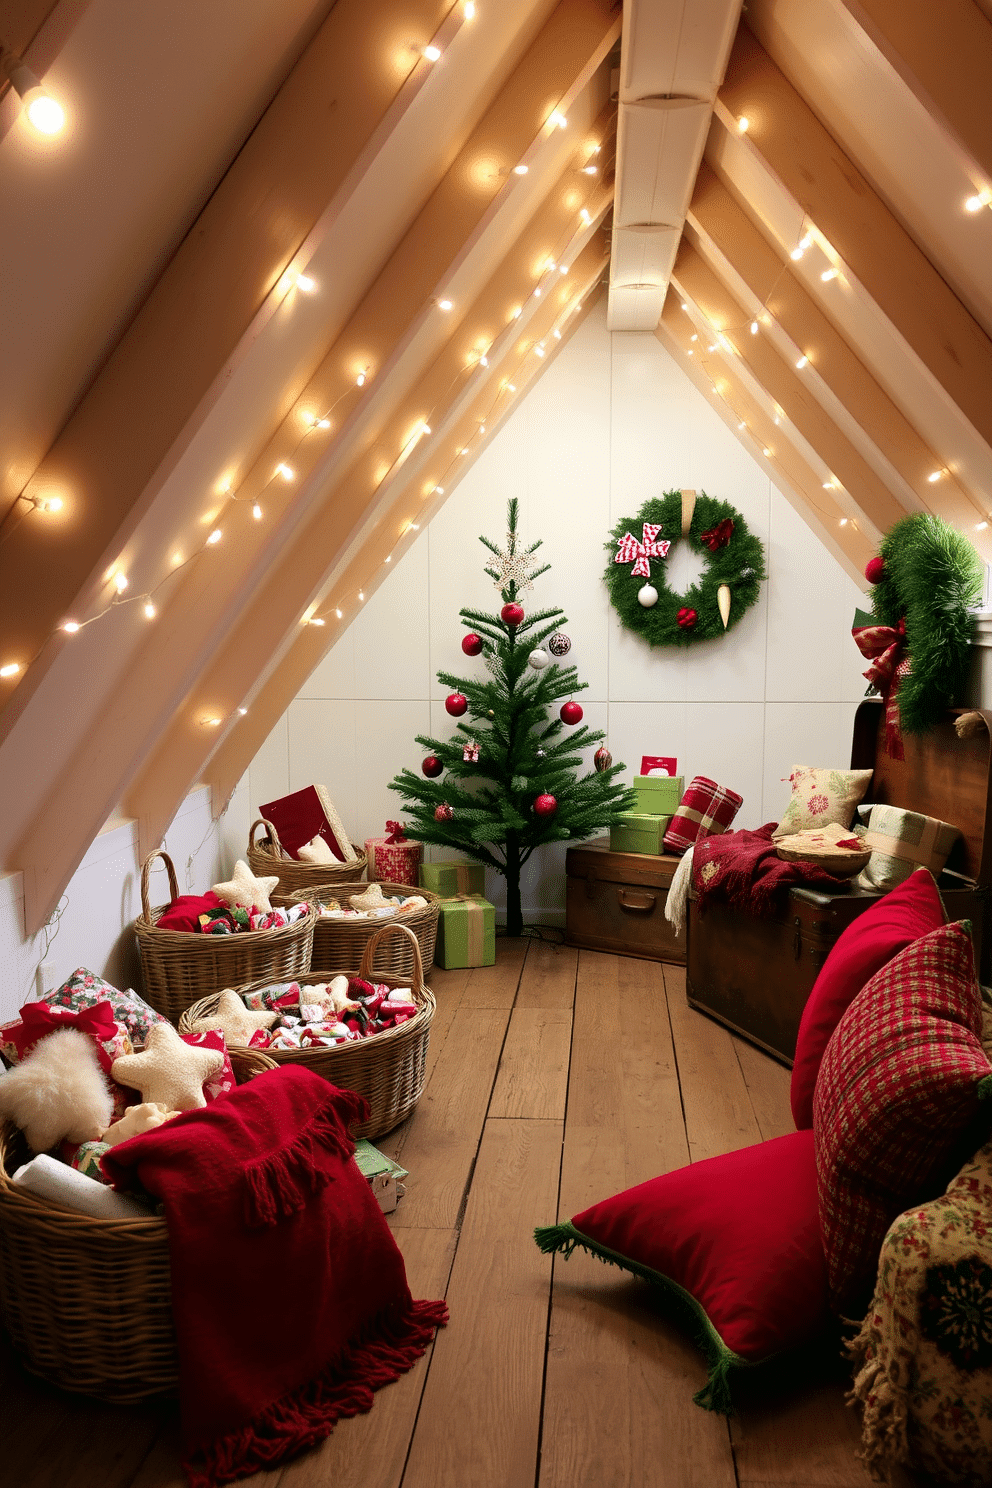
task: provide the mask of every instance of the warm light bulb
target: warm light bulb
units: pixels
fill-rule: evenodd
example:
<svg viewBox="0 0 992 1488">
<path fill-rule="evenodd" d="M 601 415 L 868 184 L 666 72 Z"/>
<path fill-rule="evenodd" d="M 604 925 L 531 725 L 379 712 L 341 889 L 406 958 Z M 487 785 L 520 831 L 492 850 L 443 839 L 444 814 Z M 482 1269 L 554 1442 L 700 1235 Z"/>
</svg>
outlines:
<svg viewBox="0 0 992 1488">
<path fill-rule="evenodd" d="M 822 484 L 822 488 L 825 490 L 830 490 L 834 489 L 834 485 L 833 481 L 829 480 Z"/>
<path fill-rule="evenodd" d="M 759 328 L 758 321 L 753 319 L 750 325 L 750 331 L 752 335 L 757 335 Z"/>
<path fill-rule="evenodd" d="M 335 614 L 338 619 L 341 619 L 343 616 L 343 611 L 339 608 L 335 608 Z"/>
<path fill-rule="evenodd" d="M 797 360 L 795 365 L 798 370 L 801 370 L 807 366 L 809 361 L 808 356 L 804 354 Z"/>
<path fill-rule="evenodd" d="M 259 503 L 256 502 L 253 506 L 252 511 L 253 518 L 256 520 L 261 520 L 263 516 L 263 510 Z"/>
<path fill-rule="evenodd" d="M 465 0 L 463 11 L 464 19 L 469 20 L 474 19 L 476 12 L 476 8 L 474 0 Z"/>
<path fill-rule="evenodd" d="M 582 223 L 587 226 L 591 223 L 591 216 L 587 209 L 581 208 L 579 215 Z"/>
<path fill-rule="evenodd" d="M 115 577 L 114 581 L 118 593 L 123 593 L 128 587 L 128 577 L 122 573 L 118 573 Z"/>
<path fill-rule="evenodd" d="M 295 470 L 284 462 L 280 462 L 275 469 L 274 474 L 281 476 L 285 481 L 290 482 L 295 479 Z"/>
<path fill-rule="evenodd" d="M 975 525 L 975 530 L 981 531 L 987 529 L 989 524 L 987 520 L 983 520 Z"/>
<path fill-rule="evenodd" d="M 61 106 L 39 86 L 24 95 L 27 118 L 35 129 L 41 134 L 54 135 L 61 131 L 65 123 L 65 113 Z"/>
<path fill-rule="evenodd" d="M 366 380 L 366 371 L 361 371 L 356 378 L 356 384 L 358 387 L 362 387 Z"/>
<path fill-rule="evenodd" d="M 222 720 L 218 717 L 211 717 L 203 720 L 204 726 L 213 727 L 220 727 Z"/>
<path fill-rule="evenodd" d="M 804 254 L 804 249 L 798 245 L 790 252 L 790 258 L 794 261 L 801 260 Z"/>
<path fill-rule="evenodd" d="M 322 618 L 314 616 L 309 619 L 308 623 L 313 626 L 321 627 L 325 625 L 326 621 Z"/>
<path fill-rule="evenodd" d="M 772 450 L 768 447 L 764 447 L 762 452 L 766 458 L 770 458 L 772 454 Z"/>
<path fill-rule="evenodd" d="M 944 472 L 941 470 L 936 470 L 928 475 L 927 479 L 929 483 L 936 483 L 941 479 Z"/>
<path fill-rule="evenodd" d="M 44 513 L 54 513 L 60 511 L 64 504 L 63 498 L 56 496 L 45 498 L 36 498 L 34 503 L 37 509 Z"/>
<path fill-rule="evenodd" d="M 62 630 L 70 634 L 74 634 L 80 630 L 80 623 L 72 620 L 68 620 L 61 626 Z"/>
<path fill-rule="evenodd" d="M 222 539 L 222 530 L 218 528 L 211 531 L 206 540 L 209 545 L 215 545 Z"/>
<path fill-rule="evenodd" d="M 422 437 L 429 435 L 433 432 L 431 428 L 426 422 L 423 422 L 420 431 Z"/>
<path fill-rule="evenodd" d="M 363 603 L 365 598 L 364 591 L 358 591 L 358 599 Z"/>
<path fill-rule="evenodd" d="M 740 431 L 746 428 L 746 421 L 742 420 L 738 424 L 737 426 Z"/>
<path fill-rule="evenodd" d="M 562 129 L 567 128 L 567 119 L 559 110 L 553 110 L 547 121 L 549 125 Z"/>
<path fill-rule="evenodd" d="M 750 122 L 746 116 L 739 116 L 737 122 L 737 126 L 740 133 L 745 133 L 748 131 Z"/>
<path fill-rule="evenodd" d="M 707 350 L 711 353 L 715 352 L 718 348 L 718 343 L 715 343 L 708 345 Z"/>
<path fill-rule="evenodd" d="M 384 561 L 387 564 L 391 562 L 391 555 L 387 555 Z"/>
<path fill-rule="evenodd" d="M 590 176 L 595 176 L 598 172 L 598 167 L 594 165 L 587 165 L 582 168 L 582 173 L 586 174 Z"/>
<path fill-rule="evenodd" d="M 304 274 L 296 275 L 295 284 L 302 292 L 309 293 L 316 289 L 316 280 Z"/>
<path fill-rule="evenodd" d="M 156 607 L 152 601 L 148 599 L 143 606 L 143 612 L 146 618 L 150 620 L 155 618 L 157 613 Z"/>
<path fill-rule="evenodd" d="M 434 488 L 434 494 L 444 494 L 444 488 L 437 484 Z"/>
<path fill-rule="evenodd" d="M 484 423 L 480 423 L 479 428 L 479 434 L 482 435 L 486 432 L 486 426 Z"/>
<path fill-rule="evenodd" d="M 246 716 L 248 712 L 248 709 L 244 707 L 240 707 L 236 710 L 240 716 Z"/>
<path fill-rule="evenodd" d="M 17 674 L 21 669 L 21 663 L 13 662 L 0 666 L 0 677 L 9 677 Z"/>
<path fill-rule="evenodd" d="M 830 269 L 823 271 L 820 276 L 822 282 L 827 283 L 838 277 L 838 271 L 834 268 L 830 268 Z"/>
<path fill-rule="evenodd" d="M 426 46 L 422 50 L 422 54 L 426 60 L 433 62 L 439 60 L 442 54 L 441 49 L 435 45 L 431 44 Z"/>
<path fill-rule="evenodd" d="M 519 318 L 522 312 L 522 307 L 518 306 L 514 306 L 510 313 L 510 318 L 515 319 Z"/>
<path fill-rule="evenodd" d="M 970 213 L 978 212 L 982 207 L 992 203 L 992 191 L 985 189 L 979 193 L 968 198 L 965 202 L 965 209 Z"/>
<path fill-rule="evenodd" d="M 436 302 L 439 309 L 445 312 L 451 311 L 453 307 L 453 302 L 449 299 L 440 299 Z"/>
<path fill-rule="evenodd" d="M 545 353 L 545 349 L 543 345 L 537 344 L 534 348 L 536 354 L 541 357 L 544 357 Z"/>
<path fill-rule="evenodd" d="M 842 517 L 844 518 L 839 519 L 839 526 L 843 527 L 843 526 L 847 525 L 848 521 L 847 517 Z"/>
<path fill-rule="evenodd" d="M 800 240 L 798 246 L 804 251 L 811 246 L 813 239 L 811 233 L 806 233 Z"/>
<path fill-rule="evenodd" d="M 525 164 L 520 163 L 513 167 L 513 173 L 519 176 L 523 176 L 529 173 L 529 167 Z"/>
<path fill-rule="evenodd" d="M 556 327 L 553 331 L 553 335 L 556 340 L 561 340 L 561 331 Z"/>
<path fill-rule="evenodd" d="M 488 357 L 484 354 L 480 354 L 479 359 L 479 365 L 482 367 L 487 368 L 489 365 Z"/>
<path fill-rule="evenodd" d="M 694 354 L 694 350 L 690 347 L 687 352 L 688 357 L 692 357 Z"/>
</svg>

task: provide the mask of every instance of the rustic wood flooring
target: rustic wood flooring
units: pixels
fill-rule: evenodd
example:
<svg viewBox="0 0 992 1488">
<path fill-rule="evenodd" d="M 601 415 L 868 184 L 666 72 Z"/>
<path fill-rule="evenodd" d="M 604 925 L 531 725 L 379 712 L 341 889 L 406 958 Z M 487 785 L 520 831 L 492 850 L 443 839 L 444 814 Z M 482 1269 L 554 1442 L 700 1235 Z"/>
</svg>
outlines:
<svg viewBox="0 0 992 1488">
<path fill-rule="evenodd" d="M 577 1251 L 566 1264 L 538 1252 L 531 1230 L 657 1173 L 790 1130 L 787 1071 L 686 1005 L 682 969 L 526 940 L 500 943 L 494 968 L 430 973 L 438 1008 L 431 1036 L 428 1083 L 417 1111 L 379 1146 L 411 1169 L 406 1194 L 389 1222 L 404 1253 L 414 1296 L 448 1298 L 452 1320 L 429 1352 L 404 1379 L 380 1392 L 369 1415 L 341 1422 L 327 1442 L 282 1468 L 247 1480 L 261 1488 L 663 1488 L 865 1488 L 870 1479 L 858 1459 L 859 1419 L 844 1403 L 840 1371 L 743 1409 L 728 1421 L 691 1403 L 706 1374 L 698 1351 L 664 1319 L 648 1286 Z M 183 1488 L 172 1406 L 115 1408 L 63 1395 L 22 1373 L 6 1350 L 0 1357 L 0 1477 L 16 1488 Z"/>
</svg>

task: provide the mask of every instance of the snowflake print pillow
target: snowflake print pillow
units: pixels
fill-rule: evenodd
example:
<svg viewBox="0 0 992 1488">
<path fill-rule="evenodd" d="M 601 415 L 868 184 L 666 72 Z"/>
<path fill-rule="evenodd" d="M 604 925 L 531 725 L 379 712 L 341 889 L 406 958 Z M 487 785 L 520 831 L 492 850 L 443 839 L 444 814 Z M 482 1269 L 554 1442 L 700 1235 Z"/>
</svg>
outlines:
<svg viewBox="0 0 992 1488">
<path fill-rule="evenodd" d="M 843 770 L 795 765 L 790 776 L 792 795 L 784 815 L 773 836 L 775 840 L 807 829 L 819 829 L 835 823 L 846 830 L 850 827 L 855 810 L 865 795 L 872 776 L 871 769 Z"/>
</svg>

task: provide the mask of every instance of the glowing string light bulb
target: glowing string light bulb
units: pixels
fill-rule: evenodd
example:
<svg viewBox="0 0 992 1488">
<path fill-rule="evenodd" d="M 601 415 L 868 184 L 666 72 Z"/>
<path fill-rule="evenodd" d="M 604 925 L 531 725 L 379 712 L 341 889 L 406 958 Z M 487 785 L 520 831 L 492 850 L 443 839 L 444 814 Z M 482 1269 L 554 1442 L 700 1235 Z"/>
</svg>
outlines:
<svg viewBox="0 0 992 1488">
<path fill-rule="evenodd" d="M 262 520 L 263 516 L 263 510 L 260 504 L 257 502 L 253 504 L 252 513 L 254 520 Z"/>
<path fill-rule="evenodd" d="M 143 612 L 146 618 L 150 620 L 156 617 L 157 612 L 155 604 L 149 599 L 147 599 L 143 607 Z"/>
<path fill-rule="evenodd" d="M 982 207 L 992 204 L 992 191 L 987 188 L 965 200 L 965 209 L 970 213 L 975 213 L 981 210 Z"/>
<path fill-rule="evenodd" d="M 302 291 L 306 293 L 311 293 L 317 288 L 316 280 L 311 277 L 304 274 L 298 274 L 295 280 L 296 286 Z"/>
<path fill-rule="evenodd" d="M 367 373 L 363 370 L 356 376 L 356 384 L 359 388 L 363 386 L 366 380 Z"/>
<path fill-rule="evenodd" d="M 211 545 L 215 545 L 222 539 L 222 529 L 216 528 L 207 536 L 207 544 Z"/>
<path fill-rule="evenodd" d="M 807 366 L 810 358 L 804 354 L 795 363 L 797 370 L 801 370 Z"/>
<path fill-rule="evenodd" d="M 425 59 L 431 62 L 435 62 L 440 59 L 442 53 L 440 48 L 433 44 L 430 44 L 422 48 L 422 54 Z"/>
<path fill-rule="evenodd" d="M 123 593 L 127 588 L 129 582 L 127 576 L 122 573 L 118 573 L 115 577 L 114 582 L 118 593 Z"/>
<path fill-rule="evenodd" d="M 11 662 L 0 666 L 0 677 L 9 677 L 17 674 L 21 669 L 21 664 L 17 662 Z"/>
<path fill-rule="evenodd" d="M 295 479 L 295 470 L 284 462 L 280 462 L 275 468 L 274 474 L 279 476 L 288 483 Z"/>
<path fill-rule="evenodd" d="M 73 620 L 68 620 L 61 626 L 62 630 L 69 634 L 74 634 L 78 632 L 80 628 L 80 623 Z"/>
<path fill-rule="evenodd" d="M 33 128 L 39 133 L 51 136 L 60 132 L 65 123 L 65 113 L 61 106 L 46 90 L 37 76 L 17 55 L 0 49 L 0 77 L 5 76 L 23 103 L 26 117 Z"/>
<path fill-rule="evenodd" d="M 519 176 L 523 176 L 529 173 L 529 168 L 526 164 L 520 163 L 513 167 L 513 173 Z"/>
<path fill-rule="evenodd" d="M 756 319 L 750 323 L 750 333 L 753 335 L 757 335 L 759 330 L 759 325 Z"/>
<path fill-rule="evenodd" d="M 548 125 L 564 130 L 567 126 L 567 117 L 558 110 L 553 110 L 547 121 Z"/>
</svg>

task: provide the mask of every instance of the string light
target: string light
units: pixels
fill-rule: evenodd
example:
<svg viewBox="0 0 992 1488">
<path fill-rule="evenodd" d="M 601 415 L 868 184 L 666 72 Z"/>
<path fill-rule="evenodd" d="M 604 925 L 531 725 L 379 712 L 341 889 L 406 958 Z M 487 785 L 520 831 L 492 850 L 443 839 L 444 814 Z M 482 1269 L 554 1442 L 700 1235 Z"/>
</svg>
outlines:
<svg viewBox="0 0 992 1488">
<path fill-rule="evenodd" d="M 928 482 L 932 484 L 937 482 L 941 479 L 945 472 L 942 470 L 936 470 L 929 474 L 927 478 Z"/>
<path fill-rule="evenodd" d="M 464 6 L 463 13 L 465 20 L 470 20 L 474 18 L 476 13 L 476 8 L 474 0 L 466 0 Z"/>
<path fill-rule="evenodd" d="M 740 133 L 745 133 L 749 130 L 750 123 L 749 119 L 745 116 L 739 116 L 737 122 L 737 126 Z"/>
<path fill-rule="evenodd" d="M 562 114 L 559 110 L 553 110 L 547 121 L 548 125 L 564 130 L 567 126 L 567 117 Z"/>
<path fill-rule="evenodd" d="M 453 308 L 453 302 L 449 299 L 438 299 L 435 303 L 439 309 L 445 312 L 450 312 Z"/>
<path fill-rule="evenodd" d="M 745 420 L 739 421 L 737 426 L 739 430 L 746 429 L 747 425 Z"/>
<path fill-rule="evenodd" d="M 60 104 L 49 94 L 33 71 L 14 53 L 6 50 L 0 45 L 0 76 L 5 76 L 22 101 L 27 119 L 37 132 L 51 136 L 60 132 L 65 125 L 65 113 Z"/>
<path fill-rule="evenodd" d="M 340 620 L 343 616 L 343 612 L 340 608 L 336 608 L 335 613 L 336 617 Z"/>
<path fill-rule="evenodd" d="M 358 593 L 358 597 L 359 601 L 364 602 L 365 597 L 364 592 L 361 589 Z"/>
<path fill-rule="evenodd" d="M 838 271 L 834 268 L 830 268 L 830 269 L 823 271 L 820 276 L 822 282 L 826 283 L 838 278 Z"/>
<path fill-rule="evenodd" d="M 690 337 L 690 341 L 694 343 L 698 341 L 698 333 L 693 333 Z"/>
<path fill-rule="evenodd" d="M 809 362 L 809 357 L 804 354 L 795 363 L 797 370 L 801 370 L 807 366 Z"/>
<path fill-rule="evenodd" d="M 114 582 L 118 593 L 123 593 L 127 588 L 129 582 L 127 576 L 122 573 L 118 573 L 115 577 Z"/>
<path fill-rule="evenodd" d="M 298 274 L 295 280 L 296 286 L 302 291 L 306 293 L 312 293 L 317 287 L 316 280 L 309 276 L 302 274 Z"/>
<path fill-rule="evenodd" d="M 750 326 L 750 331 L 752 335 L 757 335 L 759 330 L 759 325 L 757 319 L 751 321 Z"/>
<path fill-rule="evenodd" d="M 274 474 L 281 476 L 284 481 L 289 482 L 295 480 L 295 470 L 284 462 L 280 462 L 275 468 Z"/>
<path fill-rule="evenodd" d="M 965 209 L 970 213 L 976 213 L 982 209 L 982 207 L 992 204 L 992 191 L 987 188 L 965 200 Z"/>
<path fill-rule="evenodd" d="M 983 520 L 976 524 L 975 525 L 975 530 L 980 531 L 986 530 L 989 524 L 987 520 Z"/>
<path fill-rule="evenodd" d="M 590 164 L 582 167 L 582 173 L 590 176 L 594 176 L 598 174 L 598 167 Z"/>
<path fill-rule="evenodd" d="M 222 720 L 218 717 L 210 717 L 202 720 L 204 726 L 211 727 L 220 727 Z"/>
<path fill-rule="evenodd" d="M 773 451 L 769 448 L 764 446 L 762 453 L 767 458 L 771 458 Z"/>
<path fill-rule="evenodd" d="M 848 524 L 848 518 L 844 517 L 839 519 L 839 524 L 842 528 Z"/>
<path fill-rule="evenodd" d="M 366 380 L 367 373 L 363 370 L 356 376 L 356 385 L 360 388 L 363 386 Z"/>
<path fill-rule="evenodd" d="M 326 623 L 324 619 L 316 616 L 309 619 L 306 623 L 307 623 L 313 626 L 322 627 Z"/>
<path fill-rule="evenodd" d="M 78 632 L 80 628 L 80 623 L 73 620 L 68 620 L 62 625 L 61 629 L 65 632 L 70 634 L 74 634 Z"/>
<path fill-rule="evenodd" d="M 543 358 L 545 355 L 545 347 L 541 344 L 535 344 L 534 349 L 536 355 Z"/>
<path fill-rule="evenodd" d="M 431 62 L 435 62 L 440 59 L 442 53 L 440 48 L 433 44 L 430 44 L 422 48 L 422 54 L 425 59 Z"/>
<path fill-rule="evenodd" d="M 209 545 L 216 545 L 222 538 L 222 530 L 216 527 L 208 536 L 206 540 Z"/>
<path fill-rule="evenodd" d="M 146 618 L 150 620 L 155 618 L 157 613 L 156 607 L 152 601 L 149 599 L 144 603 L 143 612 Z"/>
<path fill-rule="evenodd" d="M 263 516 L 263 510 L 261 506 L 258 502 L 254 502 L 252 509 L 252 515 L 255 520 L 262 520 Z"/>
<path fill-rule="evenodd" d="M 46 514 L 59 512 L 63 508 L 64 504 L 63 498 L 59 496 L 53 496 L 51 497 L 38 497 L 32 498 L 35 508 L 39 511 Z"/>
<path fill-rule="evenodd" d="M 523 176 L 529 173 L 529 168 L 526 164 L 520 163 L 513 167 L 513 173 L 519 176 Z"/>
<path fill-rule="evenodd" d="M 586 226 L 590 225 L 592 220 L 591 216 L 587 209 L 583 207 L 580 211 L 580 218 L 583 224 Z"/>
<path fill-rule="evenodd" d="M 244 707 L 239 707 L 237 710 L 239 716 L 246 716 L 248 712 L 248 709 Z"/>
<path fill-rule="evenodd" d="M 11 662 L 0 666 L 0 677 L 9 677 L 17 674 L 21 669 L 21 664 L 17 662 Z"/>
</svg>

